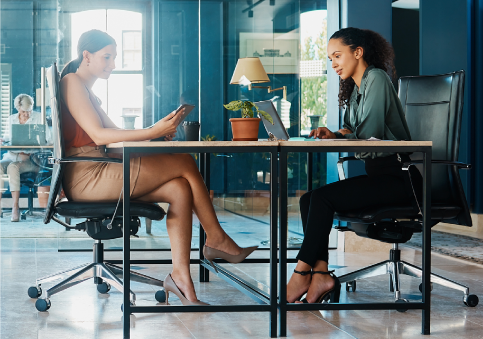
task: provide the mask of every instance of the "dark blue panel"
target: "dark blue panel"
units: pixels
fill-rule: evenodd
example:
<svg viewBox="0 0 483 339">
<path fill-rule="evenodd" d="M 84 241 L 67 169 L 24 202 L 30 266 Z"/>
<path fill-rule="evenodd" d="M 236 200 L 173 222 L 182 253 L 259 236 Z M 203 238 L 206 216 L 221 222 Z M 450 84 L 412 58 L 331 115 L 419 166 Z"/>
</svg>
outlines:
<svg viewBox="0 0 483 339">
<path fill-rule="evenodd" d="M 420 74 L 424 75 L 439 74 L 447 73 L 463 69 L 468 73 L 467 52 L 468 45 L 467 34 L 467 5 L 465 1 L 440 0 L 424 0 L 420 2 Z M 465 102 L 462 122 L 460 144 L 460 151 L 459 160 L 465 162 L 472 162 L 471 152 L 472 139 L 471 129 L 472 121 L 468 103 L 470 99 L 469 92 L 469 77 L 466 77 L 465 90 Z M 462 181 L 468 199 L 471 205 L 472 197 L 471 172 L 465 171 L 461 171 Z"/>
<path fill-rule="evenodd" d="M 1 57 L 1 63 L 12 63 L 12 99 L 20 93 L 26 93 L 32 95 L 34 91 L 33 68 L 33 8 L 33 1 L 18 1 L 10 2 L 2 1 L 0 4 L 1 26 L 2 38 L 1 43 L 5 45 L 5 53 Z"/>
</svg>

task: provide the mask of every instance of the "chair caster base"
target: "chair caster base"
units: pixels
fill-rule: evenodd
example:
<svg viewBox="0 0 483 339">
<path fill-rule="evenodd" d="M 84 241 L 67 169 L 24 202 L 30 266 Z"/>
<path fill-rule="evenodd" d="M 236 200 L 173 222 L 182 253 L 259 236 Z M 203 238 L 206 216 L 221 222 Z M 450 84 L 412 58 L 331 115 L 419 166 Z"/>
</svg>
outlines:
<svg viewBox="0 0 483 339">
<path fill-rule="evenodd" d="M 346 282 L 346 291 L 348 292 L 350 291 L 355 292 L 356 290 L 356 282 L 355 280 L 353 281 Z"/>
<path fill-rule="evenodd" d="M 479 300 L 478 296 L 471 294 L 466 296 L 465 296 L 463 300 L 464 304 L 469 307 L 475 307 L 478 305 L 479 301 Z"/>
<path fill-rule="evenodd" d="M 155 299 L 160 303 L 165 303 L 166 301 L 166 294 L 165 290 L 158 290 L 155 294 Z"/>
<path fill-rule="evenodd" d="M 419 290 L 422 294 L 422 283 L 420 283 L 418 289 L 419 287 Z M 430 291 L 433 291 L 433 283 L 430 283 Z"/>
<path fill-rule="evenodd" d="M 400 299 L 396 300 L 396 303 L 408 303 L 410 302 L 406 299 Z M 407 311 L 409 309 L 397 309 L 397 311 L 403 313 Z"/>
<path fill-rule="evenodd" d="M 111 285 L 105 281 L 100 284 L 97 285 L 97 289 L 99 293 L 103 294 L 107 294 L 110 290 L 111 289 Z"/>
<path fill-rule="evenodd" d="M 42 290 L 40 286 L 31 286 L 33 287 L 29 287 L 28 292 L 28 296 L 33 299 L 35 299 L 39 298 L 42 294 Z"/>
<path fill-rule="evenodd" d="M 45 299 L 37 299 L 35 306 L 38 311 L 43 312 L 47 311 L 51 307 L 51 303 L 49 299 L 47 298 Z"/>
</svg>

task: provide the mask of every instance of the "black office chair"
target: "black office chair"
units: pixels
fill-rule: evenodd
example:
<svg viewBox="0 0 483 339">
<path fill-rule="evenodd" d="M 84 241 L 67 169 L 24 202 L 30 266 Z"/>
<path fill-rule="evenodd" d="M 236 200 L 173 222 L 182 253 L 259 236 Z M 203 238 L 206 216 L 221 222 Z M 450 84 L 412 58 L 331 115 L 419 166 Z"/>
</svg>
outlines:
<svg viewBox="0 0 483 339">
<path fill-rule="evenodd" d="M 61 281 L 46 291 L 45 299 L 37 299 L 35 306 L 38 311 L 47 311 L 51 306 L 50 297 L 55 294 L 89 279 L 93 278 L 99 292 L 107 293 L 112 286 L 122 293 L 123 289 L 123 282 L 118 278 L 123 276 L 123 268 L 104 262 L 103 240 L 119 238 L 123 236 L 122 204 L 117 203 L 93 202 L 79 202 L 63 200 L 59 200 L 63 173 L 65 164 L 69 162 L 87 161 L 102 162 L 123 162 L 119 159 L 107 158 L 65 157 L 63 146 L 62 125 L 60 110 L 59 75 L 54 63 L 47 71 L 47 78 L 51 92 L 51 102 L 53 125 L 53 139 L 54 143 L 52 163 L 53 167 L 51 185 L 48 204 L 45 214 L 44 223 L 49 223 L 52 219 L 70 230 L 86 231 L 88 235 L 96 241 L 93 247 L 93 262 L 79 266 L 69 270 L 51 275 L 37 280 L 35 286 L 28 288 L 28 295 L 32 298 L 39 298 L 42 294 L 41 284 L 61 279 Z M 130 234 L 134 236 L 138 232 L 140 225 L 139 217 L 145 217 L 155 220 L 162 220 L 167 213 L 155 203 L 144 203 L 132 201 L 130 205 Z M 131 271 L 131 280 L 163 288 L 163 281 L 156 279 Z M 84 218 L 87 220 L 72 227 L 58 218 L 58 216 L 69 218 Z M 155 293 L 155 297 L 158 302 L 165 302 L 165 292 L 162 288 Z M 131 291 L 131 303 L 135 305 L 135 294 Z"/>
<path fill-rule="evenodd" d="M 431 76 L 402 77 L 399 81 L 399 97 L 405 112 L 412 139 L 418 141 L 432 141 L 432 196 L 431 212 L 432 226 L 442 222 L 467 226 L 473 226 L 459 174 L 458 169 L 470 169 L 471 165 L 458 162 L 460 132 L 463 106 L 464 70 L 453 73 Z M 356 291 L 356 280 L 386 274 L 390 274 L 390 291 L 394 293 L 396 302 L 408 302 L 400 295 L 400 275 L 403 274 L 422 279 L 422 269 L 402 260 L 398 244 L 408 242 L 414 233 L 422 231 L 422 217 L 416 206 L 408 204 L 407 206 L 380 206 L 342 213 L 336 213 L 335 219 L 349 223 L 347 227 L 338 227 L 342 231 L 353 231 L 359 236 L 394 244 L 388 260 L 339 277 L 340 282 L 345 282 L 347 291 Z M 477 296 L 469 294 L 469 288 L 458 283 L 432 273 L 430 282 L 464 292 L 463 302 L 468 306 L 475 307 L 479 301 Z M 343 161 L 354 160 L 354 156 L 339 159 L 339 176 L 344 179 Z M 421 155 L 415 154 L 411 156 L 413 164 L 422 164 Z M 421 283 L 418 288 L 422 291 Z"/>
</svg>

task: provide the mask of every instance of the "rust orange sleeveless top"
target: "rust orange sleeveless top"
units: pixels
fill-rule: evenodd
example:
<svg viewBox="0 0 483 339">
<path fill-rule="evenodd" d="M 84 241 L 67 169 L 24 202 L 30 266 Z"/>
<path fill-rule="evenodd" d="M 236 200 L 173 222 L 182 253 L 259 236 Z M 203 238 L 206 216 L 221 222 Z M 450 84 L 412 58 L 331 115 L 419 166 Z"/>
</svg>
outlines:
<svg viewBox="0 0 483 339">
<path fill-rule="evenodd" d="M 66 153 L 70 148 L 74 147 L 91 146 L 97 146 L 93 140 L 89 136 L 80 126 L 73 117 L 69 111 L 63 100 L 61 100 L 62 127 L 63 131 L 64 147 Z M 92 103 L 92 96 L 89 91 L 89 97 Z"/>
</svg>

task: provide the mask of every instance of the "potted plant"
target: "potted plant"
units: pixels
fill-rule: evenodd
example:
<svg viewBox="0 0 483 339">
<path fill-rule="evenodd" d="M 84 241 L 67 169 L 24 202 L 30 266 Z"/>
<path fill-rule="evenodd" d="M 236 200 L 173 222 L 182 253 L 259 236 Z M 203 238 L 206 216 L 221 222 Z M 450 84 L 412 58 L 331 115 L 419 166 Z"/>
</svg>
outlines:
<svg viewBox="0 0 483 339">
<path fill-rule="evenodd" d="M 224 105 L 225 108 L 232 111 L 237 111 L 241 109 L 242 118 L 232 118 L 230 119 L 233 135 L 233 141 L 258 141 L 258 134 L 259 124 L 261 120 L 260 116 L 262 116 L 271 123 L 273 124 L 273 120 L 271 116 L 264 111 L 258 109 L 256 105 L 250 101 L 236 100 Z M 255 111 L 258 117 L 254 117 Z"/>
</svg>

